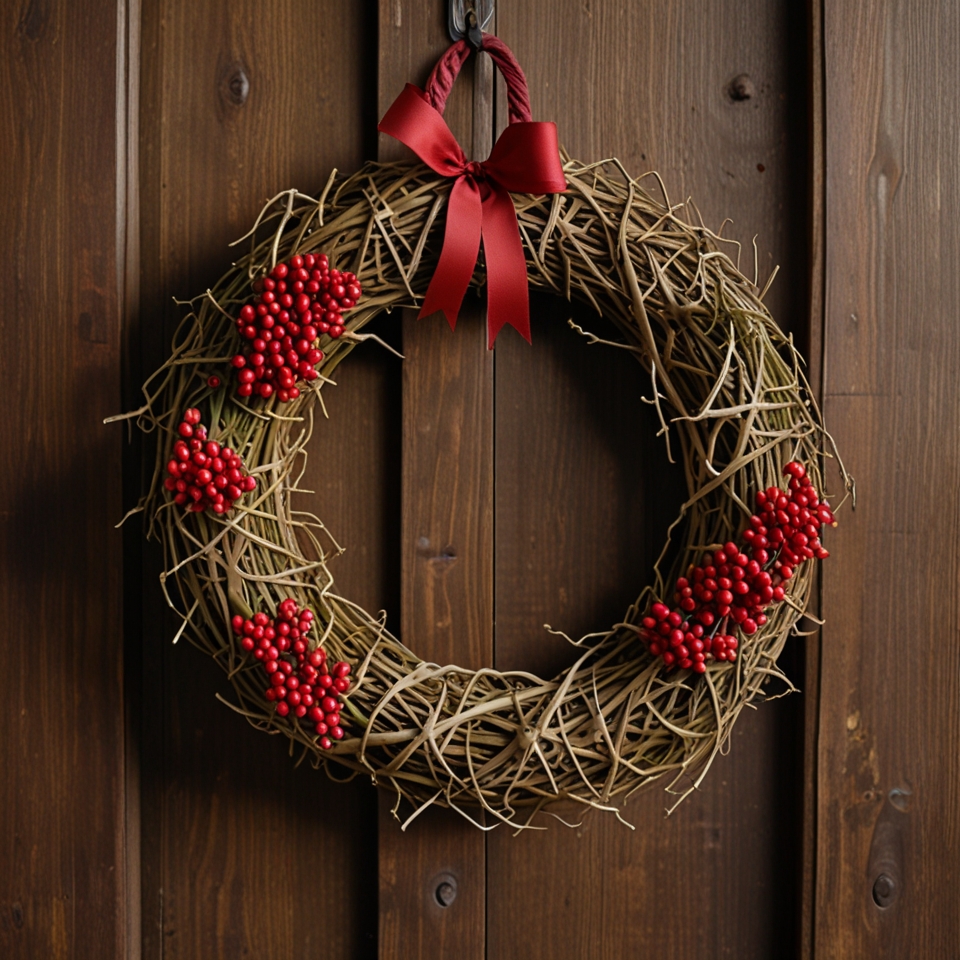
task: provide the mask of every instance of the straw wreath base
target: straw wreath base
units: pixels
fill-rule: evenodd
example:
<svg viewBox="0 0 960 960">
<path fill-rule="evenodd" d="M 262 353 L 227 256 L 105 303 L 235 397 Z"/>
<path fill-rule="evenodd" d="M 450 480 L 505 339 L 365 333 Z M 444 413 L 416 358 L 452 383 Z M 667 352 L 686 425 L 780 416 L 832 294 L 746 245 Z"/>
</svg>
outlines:
<svg viewBox="0 0 960 960">
<path fill-rule="evenodd" d="M 616 325 L 623 340 L 603 348 L 631 351 L 658 416 L 669 457 L 683 463 L 688 495 L 658 564 L 621 621 L 576 641 L 578 656 L 571 668 L 548 680 L 523 671 L 472 670 L 424 662 L 415 654 L 416 637 L 394 637 L 384 615 L 371 614 L 337 593 L 326 562 L 340 550 L 319 518 L 298 509 L 297 490 L 308 452 L 322 456 L 324 395 L 335 387 L 334 370 L 365 337 L 364 326 L 381 312 L 419 304 L 437 261 L 450 183 L 420 164 L 369 164 L 347 179 L 333 174 L 319 199 L 288 190 L 269 203 L 246 239 L 250 248 L 213 289 L 194 300 L 177 333 L 171 356 L 144 386 L 145 404 L 136 414 L 142 429 L 157 432 L 157 470 L 142 506 L 166 553 L 163 589 L 184 620 L 180 631 L 217 660 L 232 680 L 238 710 L 260 729 L 289 737 L 291 751 L 339 777 L 362 774 L 397 797 L 397 812 L 406 822 L 432 803 L 450 807 L 486 829 L 503 821 L 523 829 L 542 808 L 568 822 L 591 808 L 619 813 L 623 800 L 662 777 L 677 802 L 699 785 L 743 709 L 762 696 L 773 677 L 790 688 L 776 661 L 809 602 L 812 563 L 798 569 L 786 596 L 757 633 L 743 640 L 735 663 L 711 663 L 704 675 L 666 670 L 638 637 L 637 627 L 653 601 L 664 598 L 678 573 L 743 529 L 756 491 L 781 482 L 784 463 L 801 459 L 821 489 L 820 465 L 830 446 L 795 349 L 770 317 L 757 286 L 744 278 L 711 231 L 691 223 L 691 211 L 654 197 L 616 161 L 585 165 L 564 157 L 567 193 L 549 196 L 514 195 L 532 288 L 587 303 Z M 237 351 L 236 315 L 251 296 L 251 282 L 295 254 L 326 253 L 333 265 L 356 272 L 365 291 L 339 340 L 324 339 L 320 376 L 292 403 L 236 398 L 229 359 Z M 261 665 L 239 646 L 229 624 L 233 615 L 263 611 L 272 617 L 287 596 L 316 612 L 316 632 L 330 659 L 351 662 L 354 682 L 342 714 L 347 736 L 324 752 L 310 723 L 279 717 L 265 697 Z M 258 490 L 225 516 L 185 513 L 162 487 L 164 469 L 180 417 L 187 407 L 199 407 L 214 439 L 237 450 L 259 482 Z M 212 373 L 225 384 L 214 391 L 206 383 Z M 598 339 L 579 327 L 586 347 Z M 473 285 L 485 281 L 479 264 Z"/>
</svg>

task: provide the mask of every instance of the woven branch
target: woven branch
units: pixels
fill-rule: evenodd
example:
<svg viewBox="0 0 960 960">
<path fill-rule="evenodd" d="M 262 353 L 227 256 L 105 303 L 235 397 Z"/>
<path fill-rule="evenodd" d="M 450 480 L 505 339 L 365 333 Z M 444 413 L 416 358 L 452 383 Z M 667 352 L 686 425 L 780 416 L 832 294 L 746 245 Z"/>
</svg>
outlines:
<svg viewBox="0 0 960 960">
<path fill-rule="evenodd" d="M 736 663 L 711 663 L 702 678 L 683 670 L 668 674 L 637 636 L 636 625 L 681 570 L 743 530 L 754 491 L 779 483 L 783 465 L 794 458 L 805 462 L 819 488 L 821 459 L 834 454 L 792 344 L 771 319 L 754 284 L 745 279 L 708 229 L 683 222 L 681 209 L 655 199 L 615 161 L 585 166 L 565 158 L 566 194 L 515 197 L 531 287 L 589 304 L 615 323 L 649 383 L 669 453 L 682 460 L 689 494 L 652 578 L 618 624 L 580 640 L 577 662 L 550 681 L 519 671 L 471 670 L 425 662 L 388 631 L 384 621 L 337 594 L 326 561 L 341 550 L 318 518 L 294 507 L 317 409 L 335 368 L 363 338 L 362 327 L 384 310 L 418 305 L 437 261 L 449 183 L 420 164 L 369 164 L 345 180 L 332 176 L 319 200 L 291 190 L 269 202 L 248 237 L 250 249 L 211 291 L 196 299 L 176 334 L 170 359 L 147 381 L 139 426 L 158 432 L 156 472 L 144 501 L 150 532 L 162 539 L 167 563 L 162 585 L 189 638 L 221 663 L 236 690 L 238 710 L 260 729 L 284 733 L 312 762 L 367 775 L 413 805 L 407 822 L 431 804 L 449 806 L 486 828 L 503 821 L 524 829 L 548 803 L 616 811 L 626 797 L 664 776 L 677 803 L 699 785 L 744 707 L 761 697 L 772 677 L 788 683 L 776 661 L 808 602 L 813 564 L 801 565 L 765 626 L 742 642 Z M 228 360 L 238 349 L 234 317 L 251 296 L 251 282 L 294 253 L 327 253 L 333 265 L 356 272 L 365 291 L 343 337 L 325 344 L 320 374 L 293 403 L 242 400 L 205 386 L 212 371 L 229 383 Z M 315 610 L 320 639 L 332 659 L 354 664 L 354 682 L 343 712 L 348 736 L 329 751 L 320 750 L 310 724 L 279 717 L 265 697 L 261 664 L 240 648 L 229 627 L 232 614 L 262 610 L 272 617 L 286 596 Z M 164 467 L 181 413 L 189 406 L 203 406 L 212 437 L 240 452 L 260 486 L 226 517 L 184 513 L 163 490 Z M 660 569 L 669 553 L 677 554 L 669 571 Z M 484 283 L 480 264 L 473 285 Z"/>
</svg>

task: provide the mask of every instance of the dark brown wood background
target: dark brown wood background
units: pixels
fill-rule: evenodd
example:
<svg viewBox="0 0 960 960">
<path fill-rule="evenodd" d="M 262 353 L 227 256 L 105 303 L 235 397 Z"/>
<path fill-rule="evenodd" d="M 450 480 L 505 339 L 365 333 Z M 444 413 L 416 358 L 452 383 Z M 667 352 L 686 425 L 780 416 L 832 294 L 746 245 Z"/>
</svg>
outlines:
<svg viewBox="0 0 960 960">
<path fill-rule="evenodd" d="M 0 804 L 7 826 L 0 848 L 0 957 L 33 958 L 601 958 L 958 956 L 960 916 L 956 853 L 960 848 L 960 455 L 960 280 L 960 10 L 951 4 L 689 0 L 498 1 L 494 27 L 527 69 L 535 119 L 556 119 L 564 145 L 584 161 L 615 155 L 635 174 L 658 169 L 673 200 L 693 198 L 706 223 L 741 243 L 744 271 L 781 269 L 767 302 L 803 347 L 832 432 L 860 486 L 856 513 L 844 509 L 820 593 L 825 629 L 787 647 L 787 668 L 804 692 L 745 715 L 701 791 L 665 820 L 663 793 L 653 789 L 626 807 L 633 831 L 607 818 L 515 837 L 501 828 L 485 835 L 442 810 L 423 816 L 404 835 L 368 783 L 337 784 L 292 763 L 279 739 L 259 735 L 214 699 L 228 689 L 216 666 L 173 636 L 156 581 L 160 561 L 133 522 L 112 528 L 136 498 L 150 448 L 100 418 L 137 404 L 138 382 L 161 361 L 179 312 L 173 301 L 211 285 L 264 200 L 288 185 L 316 192 L 330 171 L 400 150 L 374 133 L 377 118 L 407 80 L 421 82 L 447 43 L 443 0 L 118 1 L 114 6 L 24 1 L 3 6 L 1 241 L 14 295 L 0 316 L 4 397 L 0 603 L 5 613 Z M 406 642 L 428 658 L 553 672 L 571 659 L 544 622 L 575 635 L 615 621 L 641 588 L 677 505 L 679 479 L 655 437 L 633 360 L 583 344 L 565 325 L 571 315 L 601 333 L 602 321 L 559 300 L 534 299 L 532 348 L 506 330 L 492 355 L 485 350 L 482 302 L 471 302 L 453 336 L 441 319 L 379 318 L 377 332 L 404 350 L 404 363 L 368 344 L 340 370 L 309 477 L 310 505 L 349 548 L 333 569 L 342 592 L 389 617 Z M 503 93 L 485 57 L 464 69 L 446 114 L 461 143 L 482 158 L 504 122 Z M 458 897 L 443 908 L 434 893 L 442 880 L 455 882 Z"/>
</svg>

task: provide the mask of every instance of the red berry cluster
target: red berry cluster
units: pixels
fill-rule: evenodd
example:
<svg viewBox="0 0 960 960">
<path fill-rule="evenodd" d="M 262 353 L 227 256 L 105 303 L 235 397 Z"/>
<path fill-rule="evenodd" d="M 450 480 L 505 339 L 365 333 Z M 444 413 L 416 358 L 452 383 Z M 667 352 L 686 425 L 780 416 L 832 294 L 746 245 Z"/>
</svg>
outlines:
<svg viewBox="0 0 960 960">
<path fill-rule="evenodd" d="M 234 502 L 246 492 L 254 490 L 257 485 L 256 479 L 244 472 L 242 459 L 230 448 L 207 439 L 207 432 L 201 423 L 201 412 L 194 407 L 186 411 L 178 428 L 180 438 L 173 448 L 173 457 L 167 464 L 168 477 L 164 481 L 165 488 L 174 493 L 174 501 L 179 505 L 186 505 L 189 511 L 201 512 L 209 508 L 220 515 L 232 508 Z"/>
<path fill-rule="evenodd" d="M 265 692 L 266 699 L 276 703 L 276 713 L 285 718 L 292 712 L 296 718 L 308 717 L 313 722 L 322 749 L 330 749 L 333 739 L 343 739 L 344 733 L 341 723 L 341 696 L 351 688 L 348 678 L 351 669 L 349 663 L 341 662 L 328 666 L 323 648 L 308 649 L 308 636 L 314 617 L 309 609 L 300 610 L 295 600 L 289 598 L 280 603 L 276 622 L 260 611 L 250 620 L 237 615 L 232 618 L 233 632 L 241 638 L 241 646 L 261 661 L 270 680 L 270 685 Z"/>
<path fill-rule="evenodd" d="M 784 599 L 785 585 L 799 564 L 811 559 L 825 559 L 829 555 L 820 542 L 821 525 L 836 523 L 828 504 L 820 499 L 801 462 L 793 461 L 784 466 L 784 474 L 790 477 L 788 492 L 774 486 L 755 495 L 759 513 L 752 516 L 743 534 L 744 548 L 730 541 L 717 551 L 705 553 L 701 565 L 691 567 L 687 577 L 678 578 L 674 596 L 675 610 L 662 603 L 653 603 L 649 615 L 643 619 L 641 633 L 653 655 L 661 657 L 668 668 L 690 669 L 703 674 L 709 661 L 734 661 L 739 643 L 732 630 L 736 628 L 749 637 L 768 621 L 764 610 Z"/>
<path fill-rule="evenodd" d="M 323 353 L 317 346 L 318 337 L 324 333 L 335 339 L 343 334 L 343 311 L 355 306 L 361 295 L 361 285 L 354 274 L 330 269 L 326 255 L 295 255 L 288 261 L 277 264 L 269 275 L 253 283 L 254 291 L 259 294 L 259 303 L 244 305 L 236 322 L 241 336 L 247 341 L 246 352 L 235 354 L 231 363 L 237 370 L 238 396 L 248 397 L 254 394 L 266 399 L 275 393 L 281 402 L 294 401 L 300 394 L 297 382 L 317 379 L 315 365 L 323 359 Z"/>
</svg>

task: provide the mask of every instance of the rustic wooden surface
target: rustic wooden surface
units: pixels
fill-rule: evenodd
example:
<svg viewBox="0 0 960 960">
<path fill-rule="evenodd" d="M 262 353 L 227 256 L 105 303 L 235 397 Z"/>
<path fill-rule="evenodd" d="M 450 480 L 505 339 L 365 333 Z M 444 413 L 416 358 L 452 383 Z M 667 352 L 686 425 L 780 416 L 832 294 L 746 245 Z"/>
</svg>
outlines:
<svg viewBox="0 0 960 960">
<path fill-rule="evenodd" d="M 960 844 L 960 656 L 957 594 L 960 471 L 958 377 L 960 362 L 960 239 L 957 226 L 960 209 L 960 129 L 955 92 L 960 84 L 960 12 L 956 5 L 878 3 L 867 9 L 842 0 L 825 5 L 827 275 L 824 390 L 826 416 L 858 485 L 857 511 L 843 511 L 823 589 L 823 656 L 820 734 L 816 957 L 954 957 L 958 951 L 960 920 L 956 857 Z M 892 882 L 874 886 L 883 874 Z"/>
<path fill-rule="evenodd" d="M 808 378 L 814 396 L 822 398 L 825 272 L 825 106 L 823 68 L 823 8 L 820 2 L 806 0 L 807 30 L 806 80 L 808 111 L 808 206 L 807 210 L 809 291 L 806 353 Z M 800 926 L 798 939 L 799 957 L 808 960 L 814 956 L 817 842 L 817 772 L 822 636 L 815 623 L 808 621 L 805 628 L 810 631 L 796 659 L 801 661 L 799 673 L 802 678 L 803 698 L 803 783 L 800 846 L 801 865 L 799 898 Z M 811 603 L 813 610 L 820 614 L 819 580 L 815 585 Z"/>
<path fill-rule="evenodd" d="M 493 356 L 486 348 L 485 319 L 479 304 L 469 295 L 454 334 L 440 314 L 418 321 L 414 310 L 403 316 L 403 403 L 400 637 L 424 659 L 478 668 L 493 661 Z M 386 792 L 381 795 L 379 836 L 380 954 L 382 960 L 450 957 L 459 960 L 483 960 L 485 954 L 486 891 L 484 834 L 447 809 L 426 811 L 402 834 L 392 811 L 396 799 Z M 408 81 L 423 84 L 435 60 L 448 47 L 444 5 L 427 0 L 380 0 L 379 110 L 382 115 Z M 478 70 L 472 62 L 455 86 L 444 115 L 468 155 L 488 152 L 493 135 L 492 78 L 487 63 Z M 397 142 L 381 136 L 380 158 L 409 155 Z M 437 899 L 441 883 L 456 889 L 455 899 L 446 906 Z M 414 811 L 406 804 L 397 813 L 404 820 Z"/>
<path fill-rule="evenodd" d="M 533 5 L 500 4 L 499 34 L 514 50 L 530 78 L 534 119 L 556 119 L 562 144 L 579 160 L 618 156 L 634 174 L 658 169 L 674 202 L 692 196 L 706 224 L 717 230 L 726 215 L 736 219 L 723 233 L 743 243 L 742 267 L 753 276 L 752 236 L 758 235 L 760 283 L 777 263 L 784 265 L 767 299 L 781 323 L 805 337 L 807 288 L 806 80 L 802 46 L 783 56 L 806 30 L 802 12 L 763 3 L 551 3 L 549 18 Z M 799 697 L 766 705 L 740 719 L 728 757 L 719 758 L 700 792 L 664 821 L 665 796 L 656 789 L 631 801 L 625 812 L 637 831 L 595 815 L 577 832 L 552 823 L 547 832 L 518 837 L 497 830 L 488 839 L 488 956 L 617 957 L 643 953 L 658 957 L 767 957 L 794 953 L 800 918 L 803 703 Z M 667 469 L 664 450 L 638 401 L 646 380 L 630 356 L 585 345 L 564 325 L 571 312 L 563 303 L 546 303 L 535 320 L 533 349 L 506 337 L 497 349 L 496 665 L 552 672 L 573 658 L 564 641 L 544 636 L 544 622 L 575 636 L 616 622 L 644 584 L 668 523 L 676 516 L 682 478 Z M 729 83 L 744 73 L 749 100 L 732 100 Z M 575 315 L 589 330 L 600 326 L 588 310 Z"/>
<path fill-rule="evenodd" d="M 793 643 L 788 666 L 810 694 L 766 705 L 744 719 L 701 791 L 666 821 L 656 790 L 627 805 L 636 832 L 596 816 L 578 830 L 485 837 L 438 810 L 401 835 L 388 810 L 365 781 L 339 786 L 292 764 L 281 742 L 256 733 L 213 698 L 230 692 L 215 664 L 172 637 L 156 583 L 159 560 L 131 521 L 123 537 L 112 529 L 150 447 L 126 446 L 121 492 L 121 430 L 98 421 L 135 400 L 135 384 L 164 357 L 178 312 L 169 298 L 194 294 L 215 280 L 263 200 L 288 184 L 316 191 L 330 168 L 400 151 L 373 133 L 377 117 L 407 79 L 421 82 L 447 41 L 441 0 L 253 4 L 137 0 L 100 10 L 27 2 L 6 14 L 1 128 L 10 147 L 0 195 L 15 301 L 3 317 L 5 402 L 1 602 L 8 614 L 0 803 L 9 827 L 0 851 L 0 957 L 439 957 L 845 957 L 954 956 L 960 932 L 954 851 L 960 848 L 957 561 L 958 417 L 958 116 L 960 13 L 948 5 L 880 3 L 866 11 L 846 0 L 820 4 L 596 2 L 498 3 L 497 28 L 529 73 L 535 119 L 556 119 L 566 147 L 581 160 L 616 153 L 631 171 L 660 170 L 673 201 L 692 195 L 706 223 L 743 242 L 742 266 L 752 276 L 755 233 L 761 282 L 775 263 L 783 264 L 767 303 L 809 352 L 828 422 L 860 486 L 857 513 L 844 509 L 824 573 L 822 645 Z M 403 363 L 370 343 L 357 350 L 325 397 L 331 419 L 319 424 L 305 481 L 309 504 L 348 548 L 331 566 L 343 594 L 388 614 L 412 648 L 433 659 L 553 671 L 570 661 L 566 644 L 541 630 L 545 621 L 574 635 L 613 622 L 642 585 L 679 495 L 644 409 L 634 414 L 643 383 L 630 357 L 579 343 L 566 317 L 602 333 L 602 321 L 558 301 L 535 298 L 532 348 L 507 329 L 492 356 L 483 349 L 481 311 L 471 304 L 453 335 L 442 320 L 378 319 L 377 332 L 408 353 Z M 491 115 L 490 70 L 467 65 L 447 115 L 462 144 L 478 153 L 503 120 L 502 95 Z M 458 898 L 442 908 L 435 889 L 453 879 Z"/>
<path fill-rule="evenodd" d="M 0 431 L 4 461 L 0 476 L 0 600 L 6 621 L 0 644 L 4 693 L 0 701 L 0 806 L 5 820 L 0 852 L 0 956 L 22 960 L 94 955 L 109 960 L 124 955 L 126 928 L 121 533 L 113 528 L 120 514 L 121 435 L 100 421 L 119 409 L 124 256 L 125 141 L 118 135 L 117 114 L 123 115 L 123 74 L 126 53 L 118 5 L 90 8 L 34 3 L 7 5 L 3 14 L 0 124 L 6 156 L 0 175 L 0 207 L 4 225 L 0 245 L 12 296 L 2 313 L 4 414 Z"/>
<path fill-rule="evenodd" d="M 338 788 L 306 766 L 295 770 L 283 742 L 258 734 L 214 698 L 216 691 L 229 698 L 231 689 L 214 663 L 185 644 L 169 645 L 174 628 L 161 609 L 153 558 L 145 571 L 143 771 L 143 952 L 146 957 L 371 957 L 376 950 L 375 795 L 364 781 Z M 141 336 L 143 367 L 150 371 L 165 354 L 178 311 L 169 298 L 193 296 L 214 282 L 233 258 L 226 244 L 246 231 L 264 201 L 285 187 L 319 191 L 332 165 L 351 171 L 373 147 L 374 108 L 369 65 L 375 39 L 368 29 L 367 5 L 348 2 L 282 2 L 269 8 L 246 2 L 193 5 L 175 0 L 149 0 L 143 8 L 141 135 L 143 275 Z M 353 592 L 374 606 L 395 603 L 374 534 L 386 509 L 378 506 L 395 481 L 382 473 L 392 457 L 388 430 L 395 398 L 367 352 L 350 369 L 355 383 L 377 382 L 372 392 L 354 397 L 364 411 L 355 417 L 331 391 L 332 420 L 320 425 L 310 479 L 319 481 L 310 505 L 341 536 L 342 523 L 371 508 L 363 538 L 373 545 L 365 563 L 351 568 Z M 347 467 L 335 477 L 312 472 L 325 460 Z"/>
</svg>

